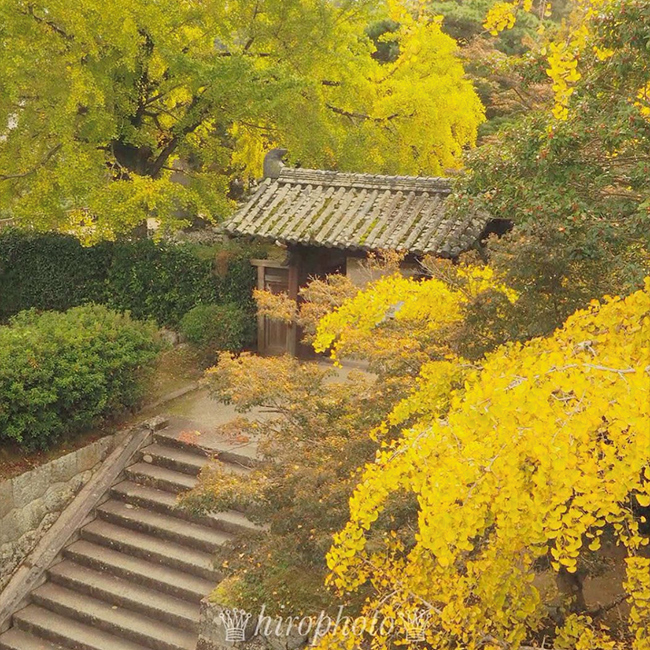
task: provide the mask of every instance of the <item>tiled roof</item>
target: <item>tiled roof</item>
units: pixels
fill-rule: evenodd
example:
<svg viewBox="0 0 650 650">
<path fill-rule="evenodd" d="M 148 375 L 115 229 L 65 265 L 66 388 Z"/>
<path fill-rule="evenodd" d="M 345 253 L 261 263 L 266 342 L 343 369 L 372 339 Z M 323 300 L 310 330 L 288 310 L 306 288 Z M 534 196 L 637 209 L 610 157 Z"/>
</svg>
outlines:
<svg viewBox="0 0 650 650">
<path fill-rule="evenodd" d="M 453 256 L 470 247 L 477 239 L 488 219 L 475 214 L 452 220 L 445 217 L 444 201 L 450 192 L 449 182 L 444 178 L 370 175 L 283 167 L 277 179 L 266 179 L 254 195 L 224 226 L 230 234 L 255 236 L 295 244 L 306 244 L 348 249 L 374 250 L 391 249 L 419 254 L 430 253 L 438 255 Z"/>
</svg>

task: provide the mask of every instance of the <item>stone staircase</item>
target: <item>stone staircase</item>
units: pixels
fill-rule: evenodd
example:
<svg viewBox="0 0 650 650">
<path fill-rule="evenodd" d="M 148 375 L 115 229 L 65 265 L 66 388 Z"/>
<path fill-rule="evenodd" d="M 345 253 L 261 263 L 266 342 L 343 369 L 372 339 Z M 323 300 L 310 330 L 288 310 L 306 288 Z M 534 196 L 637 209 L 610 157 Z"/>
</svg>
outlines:
<svg viewBox="0 0 650 650">
<path fill-rule="evenodd" d="M 154 442 L 139 452 L 137 461 L 125 469 L 123 480 L 111 488 L 105 501 L 97 507 L 94 519 L 82 527 L 76 540 L 64 549 L 60 561 L 48 569 L 46 582 L 31 592 L 29 604 L 13 616 L 13 627 L 0 636 L 0 650 L 195 650 L 198 634 L 200 600 L 215 588 L 220 577 L 213 565 L 213 551 L 236 534 L 256 529 L 241 513 L 233 512 L 197 517 L 176 508 L 178 494 L 194 487 L 199 471 L 209 460 L 207 453 L 180 441 L 166 429 L 154 433 Z M 254 450 L 214 450 L 233 472 L 247 473 L 254 460 Z"/>
</svg>

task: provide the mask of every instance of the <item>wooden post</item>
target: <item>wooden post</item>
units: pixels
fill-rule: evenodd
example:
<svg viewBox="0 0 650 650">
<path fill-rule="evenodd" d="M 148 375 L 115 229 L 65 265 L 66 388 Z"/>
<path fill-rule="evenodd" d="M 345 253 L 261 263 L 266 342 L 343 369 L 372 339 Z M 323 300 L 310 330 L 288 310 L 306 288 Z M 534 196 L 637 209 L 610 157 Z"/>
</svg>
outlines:
<svg viewBox="0 0 650 650">
<path fill-rule="evenodd" d="M 265 317 L 258 312 L 257 317 L 257 348 L 259 353 L 262 354 L 265 352 L 266 343 L 265 330 Z M 265 266 L 259 265 L 257 268 L 257 286 L 258 290 L 265 290 Z"/>
<path fill-rule="evenodd" d="M 289 266 L 288 279 L 288 296 L 297 302 L 299 286 L 299 261 L 295 259 L 295 263 Z M 292 323 L 287 329 L 287 353 L 293 356 L 296 356 L 298 343 L 298 329 L 296 325 Z"/>
</svg>

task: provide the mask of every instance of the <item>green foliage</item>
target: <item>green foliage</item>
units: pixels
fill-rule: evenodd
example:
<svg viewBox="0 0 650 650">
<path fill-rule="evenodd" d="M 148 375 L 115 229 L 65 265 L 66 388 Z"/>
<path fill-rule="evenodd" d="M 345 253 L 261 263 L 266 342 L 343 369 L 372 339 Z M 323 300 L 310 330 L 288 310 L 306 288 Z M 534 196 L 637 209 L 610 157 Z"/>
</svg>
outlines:
<svg viewBox="0 0 650 650">
<path fill-rule="evenodd" d="M 477 37 L 486 36 L 486 31 L 483 25 L 488 12 L 498 0 L 432 0 L 426 3 L 427 10 L 434 14 L 443 16 L 443 25 L 444 31 L 457 40 L 461 45 L 465 45 Z M 501 33 L 494 40 L 494 44 L 497 49 L 508 54 L 522 54 L 526 49 L 524 41 L 532 35 L 539 22 L 535 17 L 528 15 L 521 19 L 514 28 Z"/>
<path fill-rule="evenodd" d="M 7 229 L 0 232 L 0 321 L 26 309 L 35 308 L 41 310 L 64 310 L 85 302 L 104 302 L 106 298 L 106 276 L 111 263 L 111 245 L 101 244 L 91 248 L 83 248 L 76 238 L 53 233 L 40 234 Z"/>
<path fill-rule="evenodd" d="M 235 303 L 240 305 L 244 308 L 254 317 L 255 311 L 252 289 L 257 285 L 257 270 L 251 263 L 251 259 L 267 257 L 267 253 L 263 245 L 257 244 L 244 245 L 239 242 L 220 246 L 212 256 L 215 262 L 215 270 L 219 284 L 219 301 L 223 303 Z"/>
<path fill-rule="evenodd" d="M 179 330 L 189 343 L 197 347 L 214 361 L 217 351 L 240 351 L 245 344 L 250 342 L 252 335 L 251 326 L 253 322 L 246 310 L 234 303 L 226 303 L 219 305 L 198 305 L 187 312 L 180 322 Z"/>
<path fill-rule="evenodd" d="M 117 310 L 129 310 L 135 318 L 156 320 L 159 325 L 176 327 L 184 314 L 197 304 L 237 302 L 253 320 L 252 290 L 256 282 L 255 270 L 248 260 L 265 254 L 258 247 L 227 244 L 211 247 L 203 247 L 187 244 L 156 243 L 150 240 L 103 242 L 91 247 L 85 247 L 73 236 L 51 233 L 42 234 L 14 230 L 0 231 L 0 322 L 27 308 L 63 310 L 87 302 L 104 303 Z"/>
<path fill-rule="evenodd" d="M 147 216 L 158 218 L 163 229 L 175 229 L 189 217 L 217 218 L 233 207 L 228 197 L 231 183 L 260 175 L 263 152 L 280 143 L 305 165 L 391 173 L 442 173 L 446 167 L 459 167 L 463 148 L 473 145 L 483 108 L 464 72 L 453 39 L 441 32 L 437 21 L 413 19 L 409 1 L 335 2 L 328 0 L 274 0 L 188 3 L 171 0 L 134 2 L 123 0 L 113 2 L 109 13 L 101 0 L 80 0 L 75 4 L 25 0 L 5 0 L 0 6 L 0 210 L 40 230 L 57 229 L 95 241 L 128 233 Z M 394 19 L 400 26 L 391 36 L 400 55 L 388 61 L 377 60 L 368 25 Z"/>
<path fill-rule="evenodd" d="M 113 247 L 113 260 L 106 279 L 108 290 L 107 304 L 113 308 L 121 310 L 130 310 L 135 318 L 154 318 L 159 324 L 174 326 L 195 304 L 216 302 L 219 298 L 219 286 L 212 269 L 212 261 L 199 259 L 190 248 L 183 245 L 157 244 L 150 240 L 139 240 L 134 242 L 116 243 Z"/>
<path fill-rule="evenodd" d="M 369 38 L 371 38 L 376 50 L 373 55 L 375 59 L 384 63 L 395 62 L 399 56 L 399 45 L 392 35 L 399 30 L 399 24 L 391 20 L 384 20 L 371 24 L 366 31 Z"/>
<path fill-rule="evenodd" d="M 475 150 L 468 159 L 468 172 L 459 184 L 455 199 L 449 203 L 450 210 L 483 210 L 494 217 L 513 221 L 515 230 L 508 236 L 489 245 L 490 261 L 521 296 L 518 302 L 493 320 L 506 320 L 511 337 L 522 339 L 550 333 L 578 308 L 605 294 L 626 294 L 638 288 L 650 266 L 650 192 L 647 181 L 650 171 L 650 105 L 647 92 L 650 82 L 647 45 L 650 26 L 650 5 L 636 0 L 612 3 L 594 21 L 590 44 L 581 57 L 582 76 L 571 95 L 567 120 L 557 120 L 549 107 L 529 113 L 501 131 L 493 141 Z"/>
<path fill-rule="evenodd" d="M 8 326 L 0 326 L 0 442 L 14 441 L 26 450 L 45 449 L 52 446 L 61 436 L 87 428 L 101 419 L 136 405 L 142 396 L 143 380 L 160 350 L 160 344 L 156 339 L 156 327 L 151 323 L 134 321 L 128 314 L 119 314 L 97 304 L 73 308 L 65 313 L 26 311 L 14 317 Z"/>
</svg>

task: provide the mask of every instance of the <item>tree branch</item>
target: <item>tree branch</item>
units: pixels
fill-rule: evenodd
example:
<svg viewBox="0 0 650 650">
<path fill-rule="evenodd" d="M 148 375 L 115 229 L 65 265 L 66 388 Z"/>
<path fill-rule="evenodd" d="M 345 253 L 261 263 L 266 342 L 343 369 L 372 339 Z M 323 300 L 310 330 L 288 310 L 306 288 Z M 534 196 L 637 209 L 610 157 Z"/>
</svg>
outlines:
<svg viewBox="0 0 650 650">
<path fill-rule="evenodd" d="M 331 104 L 327 103 L 326 106 L 335 113 L 351 119 L 363 120 L 367 120 L 379 123 L 390 121 L 400 116 L 396 113 L 395 113 L 383 118 L 374 117 L 367 114 L 342 109 Z"/>
<path fill-rule="evenodd" d="M 17 174 L 0 175 L 0 181 L 10 180 L 23 178 L 29 176 L 33 174 L 40 168 L 47 164 L 56 154 L 60 150 L 62 146 L 61 144 L 58 144 L 46 155 L 44 159 L 33 168 L 25 172 Z"/>
<path fill-rule="evenodd" d="M 239 56 L 260 57 L 260 58 L 267 57 L 271 57 L 272 55 L 271 53 L 265 52 L 254 53 L 248 52 L 244 50 L 240 53 L 233 53 L 229 51 L 224 51 L 215 53 L 215 56 L 220 57 L 231 57 L 241 55 Z"/>
<path fill-rule="evenodd" d="M 152 178 L 156 178 L 162 170 L 166 162 L 179 144 L 179 136 L 175 134 L 162 150 L 150 168 L 150 175 Z"/>
<path fill-rule="evenodd" d="M 66 32 L 52 21 L 38 16 L 34 12 L 34 5 L 29 5 L 26 11 L 21 11 L 22 15 L 30 16 L 37 22 L 48 27 L 53 31 L 63 38 L 68 41 L 74 40 L 74 37 Z"/>
</svg>

